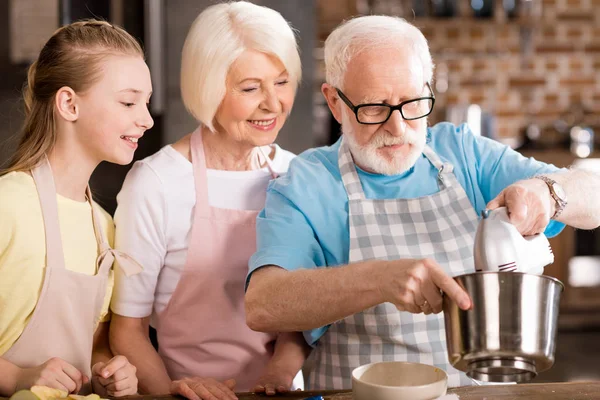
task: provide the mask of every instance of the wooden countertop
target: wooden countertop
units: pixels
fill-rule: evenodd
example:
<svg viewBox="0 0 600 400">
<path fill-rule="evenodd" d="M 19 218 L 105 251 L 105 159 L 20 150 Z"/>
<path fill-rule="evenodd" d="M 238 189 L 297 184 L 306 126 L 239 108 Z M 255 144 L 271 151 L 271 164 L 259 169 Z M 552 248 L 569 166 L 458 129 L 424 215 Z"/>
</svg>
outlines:
<svg viewBox="0 0 600 400">
<path fill-rule="evenodd" d="M 530 384 L 487 386 L 477 386 L 449 389 L 447 394 L 455 394 L 459 396 L 460 400 L 513 400 L 521 398 L 529 400 L 583 400 L 600 399 L 600 381 L 598 382 L 580 382 L 558 383 Z M 270 397 L 273 400 L 289 400 L 293 399 L 300 400 L 319 394 L 322 394 L 325 400 L 352 400 L 352 391 L 336 392 L 328 391 L 330 392 L 300 392 L 290 393 L 284 396 Z M 238 394 L 239 400 L 265 400 L 266 396 L 260 396 L 252 394 Z"/>
<path fill-rule="evenodd" d="M 461 400 L 514 400 L 520 398 L 531 400 L 583 400 L 600 399 L 600 381 L 588 382 L 549 383 L 488 386 L 477 386 L 449 389 L 447 394 L 457 394 Z M 323 395 L 325 400 L 352 400 L 352 391 L 334 391 L 304 392 L 300 391 L 274 396 L 267 396 L 250 393 L 237 393 L 239 400 L 300 400 L 317 395 Z M 130 396 L 121 399 L 134 400 L 182 400 L 178 397 L 166 395 L 162 396 Z M 1 400 L 7 399 L 0 397 Z"/>
<path fill-rule="evenodd" d="M 543 383 L 539 384 L 500 385 L 496 386 L 477 386 L 449 389 L 447 394 L 457 394 L 461 400 L 514 400 L 520 398 L 531 400 L 583 400 L 600 399 L 600 381 L 596 382 Z M 239 400 L 301 400 L 314 395 L 323 395 L 325 400 L 352 400 L 352 391 L 321 391 L 319 392 L 292 392 L 284 395 L 270 396 L 259 395 L 248 393 L 238 393 Z M 182 400 L 171 396 L 131 396 L 130 400 Z"/>
<path fill-rule="evenodd" d="M 482 386 L 458 388 L 449 390 L 449 393 L 454 393 L 460 396 L 460 400 L 505 400 L 522 398 L 530 400 L 567 400 L 600 399 L 600 382 L 570 382 L 568 383 L 523 384 L 513 385 L 491 386 Z"/>
<path fill-rule="evenodd" d="M 600 381 L 598 382 L 580 382 L 558 383 L 530 384 L 487 386 L 477 386 L 449 389 L 447 394 L 455 394 L 459 396 L 460 400 L 513 400 L 521 398 L 531 400 L 583 400 L 600 399 Z M 293 392 L 282 396 L 270 397 L 252 394 L 238 394 L 239 400 L 264 400 L 268 398 L 274 400 L 301 400 L 311 396 L 322 394 L 325 400 L 352 400 L 352 395 L 351 391 L 322 391 L 320 392 Z M 156 399 L 159 400 L 175 400 L 173 399 Z"/>
</svg>

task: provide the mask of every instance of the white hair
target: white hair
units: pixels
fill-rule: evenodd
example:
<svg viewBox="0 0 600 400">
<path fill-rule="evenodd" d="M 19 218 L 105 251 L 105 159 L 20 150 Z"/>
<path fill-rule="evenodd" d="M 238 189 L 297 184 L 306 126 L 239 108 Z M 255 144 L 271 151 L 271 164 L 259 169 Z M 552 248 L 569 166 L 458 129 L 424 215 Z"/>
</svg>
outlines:
<svg viewBox="0 0 600 400">
<path fill-rule="evenodd" d="M 392 46 L 400 48 L 409 47 L 420 60 L 423 70 L 423 75 L 426 82 L 431 83 L 434 66 L 426 38 L 418 28 L 399 17 L 374 15 L 358 17 L 345 22 L 336 28 L 326 39 L 324 50 L 327 83 L 343 91 L 344 76 L 349 62 L 362 51 L 376 47 L 388 49 Z"/>
<path fill-rule="evenodd" d="M 225 96 L 227 74 L 234 61 L 246 50 L 254 50 L 276 56 L 286 68 L 290 78 L 290 82 L 297 86 L 301 79 L 301 65 L 297 42 L 293 30 L 279 12 L 266 7 L 260 6 L 244 1 L 217 4 L 206 8 L 196 19 L 192 25 L 184 43 L 182 54 L 181 79 L 181 91 L 184 104 L 188 111 L 200 122 L 214 132 L 213 121 L 219 106 Z"/>
</svg>

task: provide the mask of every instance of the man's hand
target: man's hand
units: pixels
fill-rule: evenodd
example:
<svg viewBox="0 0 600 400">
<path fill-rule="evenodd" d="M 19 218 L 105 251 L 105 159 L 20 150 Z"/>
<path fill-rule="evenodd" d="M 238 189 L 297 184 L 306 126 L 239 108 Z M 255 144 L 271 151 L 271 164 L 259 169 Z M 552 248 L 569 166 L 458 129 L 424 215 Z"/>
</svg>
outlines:
<svg viewBox="0 0 600 400">
<path fill-rule="evenodd" d="M 555 213 L 555 203 L 545 182 L 540 179 L 529 179 L 514 183 L 506 188 L 494 199 L 488 203 L 487 208 L 491 210 L 501 207 L 506 207 L 511 222 L 523 236 L 527 236 L 537 234 L 543 232 L 548 224 L 552 215 Z"/>
<path fill-rule="evenodd" d="M 403 259 L 386 262 L 387 268 L 382 268 L 381 282 L 383 282 L 381 288 L 383 296 L 387 302 L 393 303 L 401 311 L 408 311 L 412 313 L 422 313 L 428 314 L 442 312 L 442 291 L 459 305 L 461 309 L 466 310 L 471 307 L 471 301 L 468 295 L 453 278 L 447 275 L 444 271 L 435 261 L 429 259 L 417 260 Z"/>
<path fill-rule="evenodd" d="M 170 392 L 174 395 L 180 395 L 190 400 L 238 400 L 233 391 L 236 383 L 232 378 L 222 383 L 210 378 L 204 378 L 196 377 L 194 378 L 186 378 L 172 382 Z"/>
<path fill-rule="evenodd" d="M 15 392 L 22 389 L 28 389 L 35 385 L 46 386 L 64 391 L 68 393 L 77 394 L 83 385 L 89 382 L 89 378 L 83 374 L 76 368 L 60 358 L 52 358 L 41 365 L 37 367 L 21 369 L 17 380 L 17 384 L 15 388 Z"/>
<path fill-rule="evenodd" d="M 136 374 L 136 367 L 129 362 L 126 357 L 119 355 L 111 359 L 108 363 L 98 362 L 92 368 L 92 381 L 93 391 L 101 397 L 111 396 L 112 397 L 118 397 L 137 394 L 138 388 L 138 380 Z"/>
</svg>

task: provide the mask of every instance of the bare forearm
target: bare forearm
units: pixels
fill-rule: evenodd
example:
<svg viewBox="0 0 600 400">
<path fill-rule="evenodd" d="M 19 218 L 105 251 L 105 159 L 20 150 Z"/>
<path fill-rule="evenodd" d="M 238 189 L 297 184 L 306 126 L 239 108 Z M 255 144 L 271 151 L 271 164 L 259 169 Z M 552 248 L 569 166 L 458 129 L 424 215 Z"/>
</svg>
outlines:
<svg viewBox="0 0 600 400">
<path fill-rule="evenodd" d="M 269 368 L 283 372 L 291 376 L 295 376 L 302 367 L 311 350 L 310 346 L 305 341 L 301 332 L 284 332 L 279 334 L 276 342 L 273 356 L 269 363 Z"/>
<path fill-rule="evenodd" d="M 548 175 L 551 178 L 557 181 L 564 189 L 567 195 L 567 205 L 557 220 L 575 228 L 584 229 L 596 229 L 600 224 L 600 176 L 592 172 L 580 169 L 572 169 L 567 172 Z"/>
<path fill-rule="evenodd" d="M 334 322 L 378 304 L 384 301 L 378 283 L 378 277 L 383 261 L 368 261 L 339 267 L 289 271 L 273 266 L 264 267 L 253 273 L 246 295 L 246 309 L 248 325 L 254 330 L 265 331 L 291 332 L 317 328 Z"/>
<path fill-rule="evenodd" d="M 103 322 L 99 324 L 99 325 L 95 333 L 94 338 L 93 348 L 92 355 L 92 366 L 99 362 L 106 363 L 111 360 L 113 356 L 109 343 L 109 322 Z"/>
<path fill-rule="evenodd" d="M 15 391 L 20 370 L 20 368 L 8 361 L 0 357 L 0 396 L 4 396 L 8 397 L 12 395 Z"/>
<path fill-rule="evenodd" d="M 99 362 L 108 363 L 113 357 L 113 355 L 109 348 L 104 348 L 106 349 L 101 349 L 95 350 L 92 354 L 92 365 L 94 365 Z"/>
<path fill-rule="evenodd" d="M 114 315 L 110 333 L 110 345 L 114 354 L 118 354 L 126 356 L 131 364 L 137 368 L 138 385 L 140 394 L 168 394 L 171 381 L 162 360 L 150 342 L 148 335 L 148 326 L 146 322 L 141 326 L 131 324 L 131 321 L 136 319 Z"/>
</svg>

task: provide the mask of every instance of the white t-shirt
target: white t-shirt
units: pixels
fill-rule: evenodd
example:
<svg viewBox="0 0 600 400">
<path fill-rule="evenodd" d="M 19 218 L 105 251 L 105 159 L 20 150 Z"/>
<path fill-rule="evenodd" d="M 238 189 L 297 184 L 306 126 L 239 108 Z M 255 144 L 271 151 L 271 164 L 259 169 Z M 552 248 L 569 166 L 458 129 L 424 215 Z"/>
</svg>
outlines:
<svg viewBox="0 0 600 400">
<path fill-rule="evenodd" d="M 123 186 L 117 197 L 118 205 L 114 219 L 116 227 L 115 247 L 136 259 L 143 267 L 143 273 L 126 278 L 119 268 L 115 268 L 115 285 L 111 306 L 112 311 L 123 316 L 139 318 L 151 316 L 151 322 L 166 307 L 177 285 L 186 261 L 195 197 L 195 188 L 192 163 L 171 146 L 166 146 L 155 154 L 135 163 L 125 179 Z M 258 170 L 239 171 L 207 170 L 209 204 L 214 207 L 230 209 L 261 210 L 265 203 L 267 186 L 272 177 L 268 168 Z M 275 146 L 272 168 L 278 173 L 285 173 L 294 154 Z"/>
</svg>

